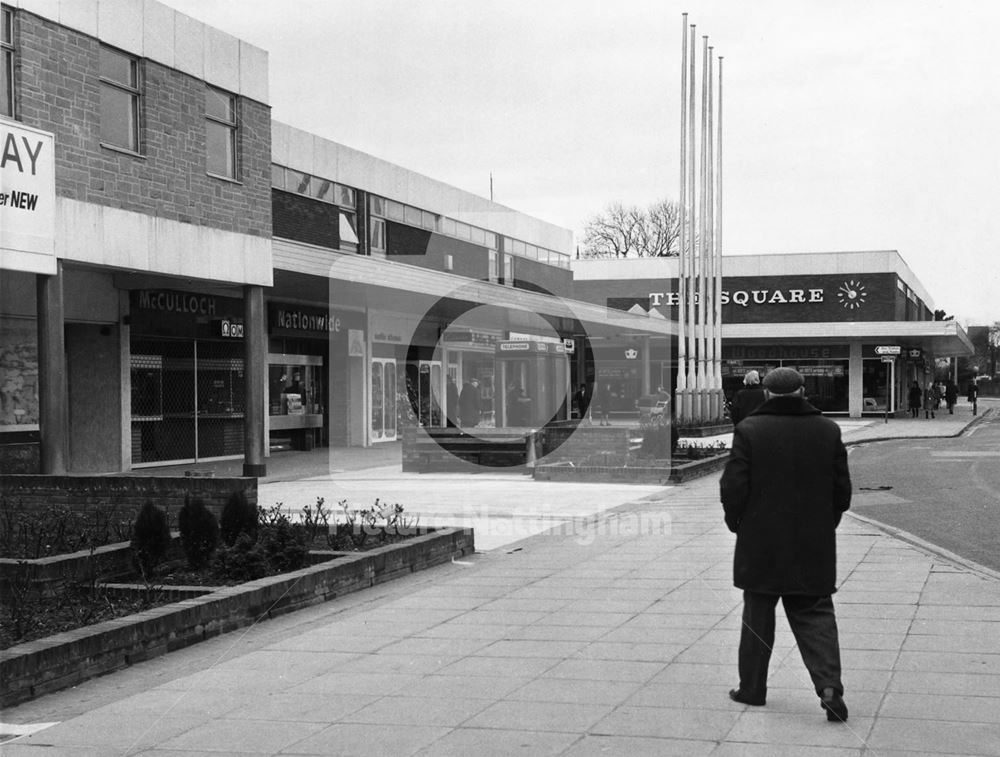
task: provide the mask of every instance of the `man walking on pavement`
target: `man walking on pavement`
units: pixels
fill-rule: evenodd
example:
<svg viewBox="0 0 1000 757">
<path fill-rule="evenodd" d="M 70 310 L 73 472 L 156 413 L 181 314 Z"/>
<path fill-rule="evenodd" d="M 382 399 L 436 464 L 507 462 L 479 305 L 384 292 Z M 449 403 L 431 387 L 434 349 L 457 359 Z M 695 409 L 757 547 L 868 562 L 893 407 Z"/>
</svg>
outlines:
<svg viewBox="0 0 1000 757">
<path fill-rule="evenodd" d="M 838 633 L 832 595 L 836 590 L 836 529 L 851 500 L 851 482 L 840 427 L 805 400 L 802 376 L 794 369 L 781 367 L 770 371 L 762 382 L 767 400 L 735 428 L 731 455 L 723 473 L 720 486 L 726 526 L 737 535 L 734 559 L 734 585 L 744 591 L 743 621 L 739 651 L 739 688 L 729 692 L 733 701 L 761 707 L 766 701 L 768 667 L 774 641 L 776 604 L 780 598 L 796 642 L 828 720 L 839 722 L 847 720 L 847 708 L 844 702 Z"/>
</svg>

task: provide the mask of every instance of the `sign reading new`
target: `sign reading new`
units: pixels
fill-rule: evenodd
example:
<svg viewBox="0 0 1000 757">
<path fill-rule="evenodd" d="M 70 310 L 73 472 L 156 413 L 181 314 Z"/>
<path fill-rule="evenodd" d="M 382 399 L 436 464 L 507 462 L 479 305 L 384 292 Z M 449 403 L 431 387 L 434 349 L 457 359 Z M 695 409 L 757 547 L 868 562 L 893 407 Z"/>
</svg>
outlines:
<svg viewBox="0 0 1000 757">
<path fill-rule="evenodd" d="M 43 274 L 56 274 L 56 263 L 54 246 L 55 230 L 55 167 L 53 134 L 0 118 L 0 268 Z"/>
</svg>

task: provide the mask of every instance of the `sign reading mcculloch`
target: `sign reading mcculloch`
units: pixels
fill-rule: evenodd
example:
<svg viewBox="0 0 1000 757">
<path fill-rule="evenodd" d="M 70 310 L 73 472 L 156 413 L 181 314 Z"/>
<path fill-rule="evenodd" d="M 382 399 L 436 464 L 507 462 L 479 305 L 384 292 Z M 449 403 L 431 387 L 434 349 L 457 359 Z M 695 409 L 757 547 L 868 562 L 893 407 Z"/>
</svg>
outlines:
<svg viewBox="0 0 1000 757">
<path fill-rule="evenodd" d="M 55 168 L 53 135 L 0 118 L 0 268 L 52 275 L 57 271 L 54 250 L 55 209 Z"/>
</svg>

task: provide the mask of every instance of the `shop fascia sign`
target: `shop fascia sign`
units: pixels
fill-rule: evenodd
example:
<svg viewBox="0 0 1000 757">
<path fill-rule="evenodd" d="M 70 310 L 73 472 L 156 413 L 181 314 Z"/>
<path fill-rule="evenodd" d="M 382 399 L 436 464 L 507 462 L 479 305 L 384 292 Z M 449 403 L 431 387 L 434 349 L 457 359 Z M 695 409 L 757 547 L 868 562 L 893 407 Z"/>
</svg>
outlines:
<svg viewBox="0 0 1000 757">
<path fill-rule="evenodd" d="M 748 290 L 722 290 L 720 301 L 721 305 L 733 304 L 743 307 L 754 305 L 777 304 L 796 304 L 821 303 L 825 301 L 825 288 L 758 289 Z M 670 307 L 677 306 L 680 302 L 679 293 L 675 292 L 649 292 L 650 307 L 659 307 L 663 305 Z M 700 292 L 693 292 L 693 300 L 696 305 L 700 303 Z"/>
<path fill-rule="evenodd" d="M 55 175 L 54 138 L 52 134 L 27 127 L 22 124 L 0 118 L 0 268 L 51 275 L 56 273 L 55 245 Z"/>
<path fill-rule="evenodd" d="M 310 308 L 287 305 L 273 304 L 269 311 L 271 328 L 292 331 L 330 333 L 340 333 L 343 324 L 340 317 L 325 310 L 317 308 Z"/>
</svg>

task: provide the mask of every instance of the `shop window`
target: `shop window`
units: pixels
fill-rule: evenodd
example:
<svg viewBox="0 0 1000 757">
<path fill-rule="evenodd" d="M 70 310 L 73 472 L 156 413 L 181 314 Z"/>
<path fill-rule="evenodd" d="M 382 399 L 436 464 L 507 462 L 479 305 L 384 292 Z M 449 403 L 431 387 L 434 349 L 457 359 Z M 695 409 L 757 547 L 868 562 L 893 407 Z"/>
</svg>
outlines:
<svg viewBox="0 0 1000 757">
<path fill-rule="evenodd" d="M 138 60 L 134 57 L 108 47 L 101 46 L 100 52 L 101 130 L 101 139 L 103 144 L 136 152 L 140 152 L 139 135 L 139 79 Z"/>
<path fill-rule="evenodd" d="M 11 10 L 3 7 L 0 11 L 0 115 L 14 116 L 13 79 L 13 15 Z"/>
<path fill-rule="evenodd" d="M 237 115 L 236 96 L 208 86 L 206 93 L 206 130 L 207 172 L 212 175 L 236 180 L 237 176 Z"/>
</svg>

